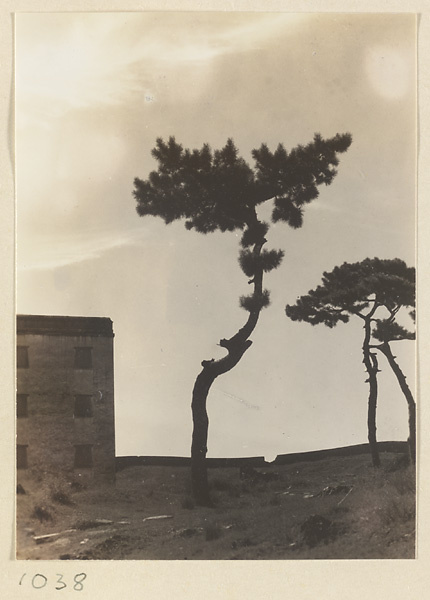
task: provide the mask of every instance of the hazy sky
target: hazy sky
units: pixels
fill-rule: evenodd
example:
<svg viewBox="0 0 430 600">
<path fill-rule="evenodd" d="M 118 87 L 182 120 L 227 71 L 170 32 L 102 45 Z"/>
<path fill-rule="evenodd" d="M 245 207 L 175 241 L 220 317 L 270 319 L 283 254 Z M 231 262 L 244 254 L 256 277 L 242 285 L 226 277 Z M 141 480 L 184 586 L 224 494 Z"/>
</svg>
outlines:
<svg viewBox="0 0 430 600">
<path fill-rule="evenodd" d="M 250 290 L 237 262 L 240 233 L 203 235 L 186 231 L 181 222 L 166 226 L 160 219 L 138 217 L 132 195 L 134 177 L 145 178 L 156 165 L 150 154 L 157 137 L 173 135 L 186 147 L 221 146 L 232 136 L 243 157 L 252 165 L 251 150 L 265 141 L 273 151 L 280 141 L 288 148 L 309 142 L 316 131 L 327 137 L 350 131 L 354 143 L 341 158 L 338 176 L 306 210 L 303 228 L 296 231 L 281 223 L 271 228 L 268 247 L 285 249 L 283 265 L 265 278 L 273 303 L 262 314 L 250 349 L 234 370 L 216 380 L 209 397 L 209 456 L 264 455 L 271 460 L 276 454 L 367 442 L 367 388 L 361 356 L 362 322 L 340 325 L 333 330 L 288 321 L 283 307 L 318 284 L 323 272 L 341 263 L 361 260 L 367 257 L 401 258 L 412 266 L 415 256 L 415 17 L 411 15 L 370 14 L 190 13 L 106 13 L 18 14 L 16 18 L 16 148 L 18 268 L 16 305 L 20 313 L 111 317 L 114 323 L 117 454 L 189 454 L 191 435 L 191 390 L 202 360 L 223 355 L 217 341 L 230 336 L 247 320 L 237 298 Z M 381 356 L 378 439 L 407 439 L 407 405 Z M 414 343 L 405 341 L 394 348 L 412 386 L 414 374 Z"/>
</svg>

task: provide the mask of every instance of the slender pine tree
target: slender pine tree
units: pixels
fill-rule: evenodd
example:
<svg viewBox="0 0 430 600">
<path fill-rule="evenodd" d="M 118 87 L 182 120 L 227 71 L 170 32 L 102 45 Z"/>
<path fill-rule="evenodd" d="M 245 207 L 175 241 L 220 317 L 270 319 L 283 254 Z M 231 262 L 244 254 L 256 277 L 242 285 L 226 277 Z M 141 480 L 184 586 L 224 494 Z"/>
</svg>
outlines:
<svg viewBox="0 0 430 600">
<path fill-rule="evenodd" d="M 389 341 L 396 339 L 410 339 L 408 332 L 394 321 L 401 308 L 410 308 L 415 306 L 415 268 L 409 268 L 401 259 L 382 260 L 378 258 L 368 259 L 355 263 L 345 263 L 323 274 L 322 284 L 297 300 L 296 304 L 286 306 L 286 315 L 294 321 L 304 321 L 314 325 L 322 323 L 331 328 L 340 322 L 347 323 L 352 315 L 358 316 L 363 322 L 364 333 L 362 346 L 363 358 L 369 386 L 368 407 L 368 437 L 373 466 L 380 467 L 380 462 L 376 434 L 376 411 L 378 392 L 378 361 L 375 349 L 379 349 L 387 358 L 391 367 L 396 375 L 410 407 L 410 445 L 415 446 L 415 412 L 412 408 L 411 395 L 407 396 L 404 376 L 391 354 Z M 388 319 L 377 317 L 383 309 L 385 316 L 388 312 Z M 373 337 L 381 341 L 381 345 L 374 345 Z M 415 449 L 411 456 L 415 457 Z"/>
<path fill-rule="evenodd" d="M 206 459 L 208 430 L 207 397 L 212 384 L 217 377 L 233 368 L 252 344 L 250 337 L 257 323 L 261 310 L 270 304 L 269 291 L 263 287 L 263 276 L 280 265 L 284 254 L 282 250 L 265 250 L 270 225 L 258 218 L 257 207 L 266 202 L 273 202 L 272 222 L 283 221 L 295 229 L 302 226 L 304 206 L 319 196 L 318 187 L 323 184 L 330 185 L 337 173 L 338 155 L 349 148 L 352 139 L 349 134 L 337 135 L 328 140 L 315 133 L 313 141 L 305 146 L 298 146 L 287 152 L 281 143 L 273 153 L 265 144 L 251 152 L 256 165 L 253 169 L 240 157 L 233 141 L 229 139 L 223 149 L 213 152 L 206 143 L 201 149 L 186 150 L 171 137 L 165 142 L 159 137 L 151 154 L 158 162 L 158 169 L 150 173 L 147 180 L 135 179 L 133 194 L 137 202 L 137 211 L 140 216 L 151 215 L 161 217 L 167 224 L 176 220 L 184 220 L 186 228 L 205 234 L 216 231 L 224 232 L 242 230 L 239 263 L 252 288 L 252 293 L 240 297 L 240 306 L 249 313 L 246 322 L 233 336 L 219 340 L 219 344 L 227 354 L 219 360 L 203 360 L 192 393 L 193 431 L 191 453 L 191 469 L 193 493 L 197 504 L 211 505 L 207 475 Z"/>
<path fill-rule="evenodd" d="M 412 464 L 416 464 L 416 404 L 405 375 L 392 351 L 391 342 L 398 341 L 415 339 L 415 331 L 410 331 L 395 321 L 396 316 L 400 307 L 398 304 L 391 312 L 389 319 L 378 320 L 373 331 L 373 337 L 381 343 L 370 346 L 379 350 L 386 358 L 397 380 L 408 405 L 408 416 L 409 436 L 408 440 L 410 457 Z M 414 311 L 411 311 L 410 315 L 414 320 Z"/>
</svg>

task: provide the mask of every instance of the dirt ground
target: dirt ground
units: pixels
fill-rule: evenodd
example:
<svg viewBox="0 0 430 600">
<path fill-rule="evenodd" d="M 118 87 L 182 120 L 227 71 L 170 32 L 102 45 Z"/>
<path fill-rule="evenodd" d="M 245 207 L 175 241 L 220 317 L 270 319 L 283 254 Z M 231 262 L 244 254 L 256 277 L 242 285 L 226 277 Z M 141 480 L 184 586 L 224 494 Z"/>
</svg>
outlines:
<svg viewBox="0 0 430 600">
<path fill-rule="evenodd" d="M 404 465 L 401 455 L 384 453 L 380 470 L 371 467 L 369 455 L 339 457 L 285 466 L 270 465 L 241 473 L 239 468 L 214 468 L 209 471 L 214 508 L 196 507 L 191 499 L 189 468 L 143 466 L 127 468 L 117 473 L 116 484 L 97 486 L 91 481 L 84 483 L 75 476 L 58 478 L 46 474 L 28 473 L 19 479 L 22 488 L 17 495 L 17 559 L 60 559 L 154 559 L 183 560 L 312 559 L 415 558 L 415 478 L 413 468 Z"/>
</svg>

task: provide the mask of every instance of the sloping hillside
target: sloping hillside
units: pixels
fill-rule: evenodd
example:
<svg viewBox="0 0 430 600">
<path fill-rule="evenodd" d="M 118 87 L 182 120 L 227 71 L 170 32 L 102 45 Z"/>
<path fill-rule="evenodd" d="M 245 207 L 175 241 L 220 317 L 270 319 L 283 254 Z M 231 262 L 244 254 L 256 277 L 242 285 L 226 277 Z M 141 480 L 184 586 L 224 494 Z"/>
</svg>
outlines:
<svg viewBox="0 0 430 600">
<path fill-rule="evenodd" d="M 190 494 L 189 469 L 184 467 L 140 466 L 127 468 L 118 473 L 116 486 L 96 487 L 92 484 L 28 473 L 22 484 L 25 493 L 17 493 L 17 558 L 22 559 L 169 559 L 207 560 L 214 559 L 286 559 L 414 558 L 415 548 L 415 475 L 401 454 L 383 453 L 381 469 L 372 469 L 368 454 L 322 459 L 318 461 L 244 469 L 234 468 L 216 468 L 209 470 L 215 508 L 195 507 Z"/>
</svg>

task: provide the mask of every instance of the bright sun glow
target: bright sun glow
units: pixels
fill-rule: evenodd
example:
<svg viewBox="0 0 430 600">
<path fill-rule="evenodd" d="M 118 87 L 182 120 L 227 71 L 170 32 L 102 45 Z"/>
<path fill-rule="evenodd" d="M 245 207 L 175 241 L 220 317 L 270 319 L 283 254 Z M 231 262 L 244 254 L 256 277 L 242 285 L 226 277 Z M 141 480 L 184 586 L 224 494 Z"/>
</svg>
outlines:
<svg viewBox="0 0 430 600">
<path fill-rule="evenodd" d="M 381 46 L 370 48 L 367 54 L 366 61 L 366 70 L 371 83 L 376 92 L 388 99 L 398 99 L 402 97 L 407 93 L 413 74 L 411 66 L 406 55 L 398 49 Z"/>
</svg>

